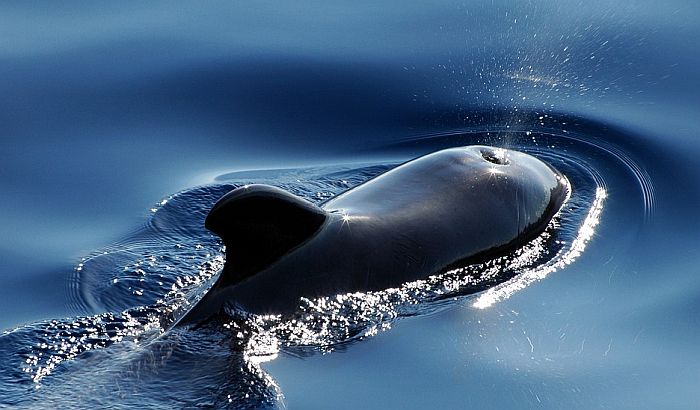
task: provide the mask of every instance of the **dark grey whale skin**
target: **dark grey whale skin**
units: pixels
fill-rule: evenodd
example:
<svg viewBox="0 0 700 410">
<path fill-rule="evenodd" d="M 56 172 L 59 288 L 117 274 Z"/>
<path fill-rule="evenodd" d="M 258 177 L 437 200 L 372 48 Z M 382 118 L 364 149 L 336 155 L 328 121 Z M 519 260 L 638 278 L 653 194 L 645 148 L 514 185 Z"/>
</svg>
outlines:
<svg viewBox="0 0 700 410">
<path fill-rule="evenodd" d="M 220 312 L 227 303 L 256 314 L 278 314 L 291 312 L 298 306 L 300 297 L 312 298 L 361 291 L 381 290 L 394 287 L 460 266 L 498 256 L 517 248 L 540 234 L 568 197 L 570 188 L 567 179 L 553 168 L 535 157 L 517 151 L 481 146 L 470 146 L 442 150 L 407 162 L 318 206 L 277 188 L 263 185 L 252 185 L 235 189 L 220 199 L 210 212 L 205 223 L 207 228 L 222 237 L 226 246 L 226 264 L 217 281 L 208 292 L 178 323 L 185 324 L 200 322 Z"/>
</svg>

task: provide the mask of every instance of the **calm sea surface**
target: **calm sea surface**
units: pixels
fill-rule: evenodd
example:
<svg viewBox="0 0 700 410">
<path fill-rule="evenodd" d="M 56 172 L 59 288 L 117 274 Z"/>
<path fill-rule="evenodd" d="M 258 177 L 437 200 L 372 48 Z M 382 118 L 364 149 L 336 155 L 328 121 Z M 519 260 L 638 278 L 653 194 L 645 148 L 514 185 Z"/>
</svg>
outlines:
<svg viewBox="0 0 700 410">
<path fill-rule="evenodd" d="M 4 2 L 0 12 L 0 405 L 33 408 L 141 407 L 320 408 L 570 408 L 691 409 L 700 407 L 700 166 L 700 3 L 693 1 L 494 1 L 356 2 L 219 2 L 185 5 L 154 2 L 113 5 Z M 459 274 L 399 290 L 305 303 L 294 318 L 254 318 L 237 311 L 194 330 L 168 327 L 216 276 L 224 261 L 220 242 L 201 226 L 210 206 L 229 189 L 248 183 L 273 183 L 318 204 L 406 160 L 444 147 L 485 144 L 521 149 L 556 165 L 573 183 L 572 197 L 547 237 L 523 250 L 537 258 L 512 256 L 495 275 L 491 291 L 466 295 L 484 284 L 466 283 Z"/>
</svg>

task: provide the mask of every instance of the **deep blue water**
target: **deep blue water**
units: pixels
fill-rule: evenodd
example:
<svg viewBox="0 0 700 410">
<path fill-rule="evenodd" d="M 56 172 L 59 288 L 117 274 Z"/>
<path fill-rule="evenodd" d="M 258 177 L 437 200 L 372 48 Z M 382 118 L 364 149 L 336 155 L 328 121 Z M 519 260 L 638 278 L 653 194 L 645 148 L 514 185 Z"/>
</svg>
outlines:
<svg viewBox="0 0 700 410">
<path fill-rule="evenodd" d="M 2 3 L 0 15 L 0 330 L 0 404 L 30 407 L 171 407 L 409 408 L 697 408 L 700 404 L 700 278 L 696 255 L 700 245 L 700 172 L 698 168 L 700 113 L 700 4 L 674 0 L 661 3 L 648 1 L 430 2 L 377 2 L 211 3 L 206 5 L 132 4 L 123 5 Z M 517 268 L 502 271 L 514 276 L 499 292 L 462 296 L 450 277 L 410 294 L 381 293 L 326 306 L 307 306 L 313 318 L 292 322 L 233 317 L 196 329 L 167 329 L 183 301 L 198 297 L 222 264 L 220 243 L 200 225 L 211 204 L 231 187 L 250 182 L 274 183 L 318 203 L 409 158 L 445 147 L 477 143 L 518 148 L 556 164 L 573 182 L 573 198 L 550 233 L 565 244 Z M 588 238 L 580 230 L 595 209 L 600 210 Z"/>
</svg>

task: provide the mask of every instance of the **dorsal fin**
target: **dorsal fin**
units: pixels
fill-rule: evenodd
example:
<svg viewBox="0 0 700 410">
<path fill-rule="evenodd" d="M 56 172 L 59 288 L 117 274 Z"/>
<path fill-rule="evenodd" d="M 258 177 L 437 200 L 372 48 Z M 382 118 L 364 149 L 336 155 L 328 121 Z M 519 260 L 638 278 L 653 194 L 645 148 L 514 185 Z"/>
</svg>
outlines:
<svg viewBox="0 0 700 410">
<path fill-rule="evenodd" d="M 222 197 L 213 207 L 206 218 L 205 227 L 222 238 L 226 246 L 226 263 L 218 285 L 223 286 L 237 282 L 268 266 L 287 252 L 305 241 L 320 228 L 326 217 L 325 213 L 322 209 L 307 201 L 279 188 L 265 185 L 248 185 L 233 190 Z"/>
</svg>

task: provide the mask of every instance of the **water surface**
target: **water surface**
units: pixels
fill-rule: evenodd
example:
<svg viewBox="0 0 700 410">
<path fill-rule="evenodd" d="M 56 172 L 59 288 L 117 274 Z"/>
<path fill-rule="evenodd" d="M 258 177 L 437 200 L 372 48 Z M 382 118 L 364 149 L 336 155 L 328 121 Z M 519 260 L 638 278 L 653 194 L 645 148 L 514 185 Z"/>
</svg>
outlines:
<svg viewBox="0 0 700 410">
<path fill-rule="evenodd" d="M 700 367 L 697 250 L 700 243 L 700 175 L 697 169 L 700 100 L 698 4 L 676 0 L 667 3 L 595 1 L 353 3 L 328 2 L 231 4 L 175 7 L 159 3 L 120 6 L 5 3 L 0 12 L 0 93 L 0 327 L 7 332 L 0 337 L 0 404 L 40 407 L 47 403 L 67 407 L 150 405 L 156 407 L 285 405 L 290 408 L 516 408 L 695 408 L 700 401 L 696 379 Z M 408 158 L 445 147 L 476 143 L 519 148 L 560 164 L 578 181 L 582 211 L 593 206 L 597 187 L 606 193 L 598 223 L 584 250 L 571 263 L 490 304 L 478 303 L 480 295 L 422 304 L 418 312 L 372 310 L 377 313 L 357 335 L 337 335 L 309 343 L 273 344 L 252 359 L 243 354 L 250 334 L 266 335 L 258 328 L 230 330 L 234 319 L 190 332 L 161 330 L 170 308 L 195 293 L 221 265 L 219 243 L 198 224 L 215 197 L 242 181 L 275 183 L 318 202 Z M 586 212 L 572 213 L 580 223 Z"/>
</svg>

